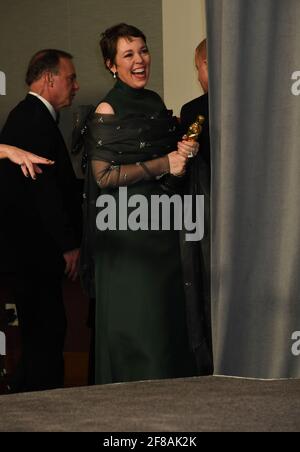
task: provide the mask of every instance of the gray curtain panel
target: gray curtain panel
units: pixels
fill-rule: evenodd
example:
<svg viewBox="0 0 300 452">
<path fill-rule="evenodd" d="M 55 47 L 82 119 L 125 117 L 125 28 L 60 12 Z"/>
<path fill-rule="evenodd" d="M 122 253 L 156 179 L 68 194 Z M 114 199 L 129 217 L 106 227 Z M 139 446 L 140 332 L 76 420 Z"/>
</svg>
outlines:
<svg viewBox="0 0 300 452">
<path fill-rule="evenodd" d="M 299 79 L 300 63 L 300 0 L 207 0 L 208 52 L 210 75 L 210 100 L 212 152 L 212 303 L 215 374 L 271 379 L 300 377 L 299 335 L 295 332 L 300 331 L 300 87 Z"/>
</svg>

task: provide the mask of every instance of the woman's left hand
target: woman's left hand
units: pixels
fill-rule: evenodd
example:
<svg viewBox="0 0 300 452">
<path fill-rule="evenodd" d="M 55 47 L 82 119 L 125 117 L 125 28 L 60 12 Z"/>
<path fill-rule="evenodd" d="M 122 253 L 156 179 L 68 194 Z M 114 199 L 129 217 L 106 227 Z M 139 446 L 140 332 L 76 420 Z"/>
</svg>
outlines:
<svg viewBox="0 0 300 452">
<path fill-rule="evenodd" d="M 184 140 L 178 143 L 178 151 L 180 155 L 186 158 L 190 158 L 194 157 L 198 154 L 199 150 L 199 144 L 198 142 L 190 141 L 186 141 Z"/>
</svg>

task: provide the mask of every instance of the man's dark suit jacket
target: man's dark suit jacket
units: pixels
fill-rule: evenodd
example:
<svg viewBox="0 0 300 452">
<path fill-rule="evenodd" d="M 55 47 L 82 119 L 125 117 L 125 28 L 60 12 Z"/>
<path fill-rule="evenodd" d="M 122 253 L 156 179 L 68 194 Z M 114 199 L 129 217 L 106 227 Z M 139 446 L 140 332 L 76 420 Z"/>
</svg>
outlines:
<svg viewBox="0 0 300 452">
<path fill-rule="evenodd" d="M 203 115 L 205 119 L 202 132 L 198 139 L 200 147 L 198 155 L 191 161 L 189 166 L 185 189 L 185 193 L 191 195 L 205 195 L 205 200 L 204 237 L 201 242 L 187 242 L 182 239 L 183 268 L 186 285 L 186 289 L 187 311 L 189 319 L 190 328 L 190 336 L 195 353 L 199 374 L 209 374 L 213 373 L 211 334 L 210 295 L 210 275 L 211 271 L 210 254 L 210 151 L 208 93 L 184 105 L 181 111 L 181 121 L 183 133 L 186 133 L 189 127 L 196 119 L 198 115 Z"/>
<path fill-rule="evenodd" d="M 65 265 L 62 253 L 80 247 L 82 225 L 80 196 L 75 176 L 64 140 L 55 121 L 46 107 L 37 97 L 28 94 L 25 99 L 21 102 L 11 111 L 0 135 L 0 143 L 14 145 L 55 161 L 55 165 L 50 167 L 43 167 L 43 174 L 38 176 L 36 181 L 24 177 L 19 166 L 4 160 L 0 162 L 0 191 L 2 211 L 0 242 L 1 249 L 0 264 L 0 271 L 4 272 L 28 270 L 52 273 L 62 273 Z"/>
</svg>

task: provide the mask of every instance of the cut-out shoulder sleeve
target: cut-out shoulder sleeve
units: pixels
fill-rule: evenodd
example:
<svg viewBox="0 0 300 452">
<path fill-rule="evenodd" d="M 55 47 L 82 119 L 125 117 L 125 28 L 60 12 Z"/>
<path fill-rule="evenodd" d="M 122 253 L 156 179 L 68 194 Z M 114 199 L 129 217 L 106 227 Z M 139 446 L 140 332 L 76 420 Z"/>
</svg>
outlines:
<svg viewBox="0 0 300 452">
<path fill-rule="evenodd" d="M 97 184 L 101 188 L 116 188 L 122 186 L 128 186 L 144 180 L 149 180 L 159 178 L 166 174 L 168 174 L 170 170 L 168 156 L 164 156 L 156 159 L 144 162 L 139 162 L 135 164 L 113 165 L 107 162 L 96 160 L 92 160 L 92 164 L 93 174 Z"/>
<path fill-rule="evenodd" d="M 95 112 L 98 114 L 115 114 L 115 113 L 112 107 L 109 103 L 105 102 L 101 102 L 97 107 Z"/>
</svg>

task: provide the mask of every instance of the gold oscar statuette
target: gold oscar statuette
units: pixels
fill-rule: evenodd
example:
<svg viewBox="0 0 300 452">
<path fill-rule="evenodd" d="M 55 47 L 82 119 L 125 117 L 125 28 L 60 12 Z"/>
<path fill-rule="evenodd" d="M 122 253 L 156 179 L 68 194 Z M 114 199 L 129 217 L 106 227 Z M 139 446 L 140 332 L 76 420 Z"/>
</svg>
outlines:
<svg viewBox="0 0 300 452">
<path fill-rule="evenodd" d="M 203 124 L 205 121 L 205 117 L 201 115 L 199 115 L 198 117 L 197 115 L 196 121 L 189 127 L 188 131 L 184 137 L 185 140 L 188 141 L 197 141 L 198 138 L 201 133 L 203 128 Z M 189 158 L 191 158 L 195 156 L 191 153 L 189 156 Z"/>
</svg>

